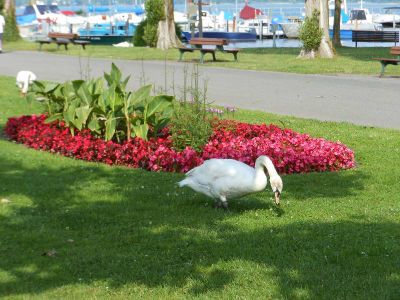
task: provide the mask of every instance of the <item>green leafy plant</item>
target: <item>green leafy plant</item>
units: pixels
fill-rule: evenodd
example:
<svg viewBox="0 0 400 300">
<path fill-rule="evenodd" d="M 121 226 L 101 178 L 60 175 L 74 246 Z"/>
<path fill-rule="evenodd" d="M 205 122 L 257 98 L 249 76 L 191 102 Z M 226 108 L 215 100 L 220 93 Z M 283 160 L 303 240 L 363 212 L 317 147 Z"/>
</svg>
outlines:
<svg viewBox="0 0 400 300">
<path fill-rule="evenodd" d="M 213 116 L 209 112 L 209 105 L 207 102 L 207 85 L 205 81 L 204 85 L 202 90 L 199 84 L 199 75 L 198 66 L 196 65 L 193 70 L 191 78 L 191 86 L 187 85 L 188 72 L 187 68 L 184 69 L 184 77 L 183 92 L 181 101 L 175 103 L 174 115 L 171 120 L 170 127 L 174 148 L 178 150 L 182 150 L 189 146 L 198 151 L 207 143 L 213 131 L 212 126 Z"/>
<path fill-rule="evenodd" d="M 143 47 L 147 45 L 145 40 L 144 39 L 144 31 L 147 24 L 147 19 L 143 20 L 137 25 L 133 38 L 133 44 L 137 47 Z"/>
<path fill-rule="evenodd" d="M 314 10 L 311 17 L 306 17 L 304 22 L 301 26 L 299 32 L 299 38 L 303 45 L 304 50 L 308 51 L 317 50 L 321 42 L 323 34 L 322 30 L 319 26 L 319 12 L 316 10 Z"/>
<path fill-rule="evenodd" d="M 133 38 L 133 44 L 137 47 L 151 46 L 149 45 L 151 44 L 146 42 L 148 41 L 145 38 L 145 29 L 147 25 L 147 19 L 145 19 L 138 24 L 135 30 L 135 32 Z M 182 38 L 182 30 L 179 24 L 175 22 L 175 29 L 177 37 L 180 39 Z M 154 45 L 156 44 L 156 40 L 151 43 Z M 151 42 L 152 38 L 150 38 Z"/>
<path fill-rule="evenodd" d="M 146 42 L 147 45 L 151 47 L 155 47 L 157 43 L 157 32 L 158 24 L 160 21 L 165 19 L 164 5 L 163 0 L 149 0 L 145 2 L 146 18 L 146 23 L 144 27 L 144 34 L 143 38 Z"/>
<path fill-rule="evenodd" d="M 18 41 L 20 38 L 19 31 L 17 25 L 15 13 L 15 7 L 11 5 L 11 8 L 6 12 L 4 16 L 6 25 L 4 29 L 4 35 L 3 37 L 5 41 Z"/>
<path fill-rule="evenodd" d="M 151 132 L 154 137 L 167 125 L 173 115 L 173 97 L 165 95 L 151 95 L 152 85 L 147 85 L 133 93 L 125 90 L 130 76 L 122 80 L 122 74 L 116 65 L 112 64 L 111 73 L 104 73 L 104 78 L 87 81 L 80 80 L 70 81 L 61 84 L 49 83 L 38 81 L 34 82 L 28 94 L 27 100 L 31 101 L 35 99 L 41 101 L 45 107 L 48 114 L 47 122 L 52 122 L 56 120 L 63 121 L 73 134 L 75 130 L 89 129 L 93 134 L 108 140 L 116 139 L 118 141 L 129 140 L 136 136 L 146 140 Z"/>
<path fill-rule="evenodd" d="M 173 143 L 173 147 L 177 150 L 182 150 L 189 146 L 199 152 L 208 141 L 213 132 L 212 127 L 212 117 L 209 113 L 204 114 L 204 112 L 196 110 L 193 104 L 187 103 L 176 103 L 175 113 L 171 121 L 170 127 Z"/>
</svg>

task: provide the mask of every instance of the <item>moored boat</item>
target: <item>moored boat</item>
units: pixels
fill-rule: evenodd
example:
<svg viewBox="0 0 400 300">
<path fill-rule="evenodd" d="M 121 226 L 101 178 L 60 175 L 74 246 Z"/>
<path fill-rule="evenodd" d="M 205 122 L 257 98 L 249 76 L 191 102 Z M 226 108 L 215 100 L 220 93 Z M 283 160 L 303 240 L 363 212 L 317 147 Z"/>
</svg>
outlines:
<svg viewBox="0 0 400 300">
<path fill-rule="evenodd" d="M 103 23 L 93 24 L 89 27 L 79 29 L 78 31 L 80 40 L 90 41 L 91 44 L 106 45 L 116 44 L 124 42 L 131 42 L 137 25 L 127 22 L 116 22 L 115 24 L 111 23 Z"/>
<path fill-rule="evenodd" d="M 395 6 L 397 7 L 385 7 L 384 9 L 385 13 L 377 15 L 374 17 L 374 22 L 379 23 L 386 29 L 387 28 L 400 28 L 400 6 Z"/>
<path fill-rule="evenodd" d="M 299 36 L 299 31 L 302 21 L 302 19 L 298 17 L 288 17 L 285 22 L 281 22 L 280 25 L 282 29 L 285 36 L 290 39 L 297 39 Z"/>
<path fill-rule="evenodd" d="M 216 31 L 203 31 L 203 37 L 206 38 L 214 38 L 227 39 L 232 42 L 245 42 L 254 41 L 257 39 L 257 35 L 255 31 L 251 32 L 238 32 Z M 184 37 L 188 42 L 192 37 L 190 32 L 184 31 L 182 33 Z M 195 37 L 199 37 L 199 33 L 195 31 Z"/>
</svg>

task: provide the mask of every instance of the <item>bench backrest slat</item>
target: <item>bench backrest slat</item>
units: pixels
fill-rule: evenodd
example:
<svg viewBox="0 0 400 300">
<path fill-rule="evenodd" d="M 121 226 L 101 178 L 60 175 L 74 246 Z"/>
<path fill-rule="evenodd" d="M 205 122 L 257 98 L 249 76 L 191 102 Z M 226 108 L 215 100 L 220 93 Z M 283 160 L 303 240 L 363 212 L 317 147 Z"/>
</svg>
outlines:
<svg viewBox="0 0 400 300">
<path fill-rule="evenodd" d="M 227 39 L 209 38 L 192 38 L 189 42 L 189 44 L 194 45 L 212 45 L 221 46 L 229 44 Z"/>
<path fill-rule="evenodd" d="M 400 47 L 392 47 L 390 51 L 390 54 L 400 56 Z"/>
<path fill-rule="evenodd" d="M 399 32 L 397 31 L 367 31 L 353 30 L 352 33 L 352 40 L 355 41 L 382 41 L 397 42 L 399 39 Z"/>
<path fill-rule="evenodd" d="M 48 35 L 49 38 L 56 38 L 73 39 L 77 39 L 78 37 L 78 35 L 73 33 L 63 33 L 53 32 L 49 32 Z"/>
</svg>

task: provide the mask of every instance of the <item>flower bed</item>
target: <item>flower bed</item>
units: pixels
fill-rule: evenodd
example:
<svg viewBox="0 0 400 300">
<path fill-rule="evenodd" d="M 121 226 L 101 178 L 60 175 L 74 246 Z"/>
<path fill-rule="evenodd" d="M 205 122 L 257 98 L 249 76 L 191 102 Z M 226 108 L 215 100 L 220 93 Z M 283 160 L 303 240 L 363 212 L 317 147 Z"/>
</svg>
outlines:
<svg viewBox="0 0 400 300">
<path fill-rule="evenodd" d="M 72 137 L 70 130 L 61 123 L 54 122 L 50 124 L 44 123 L 45 115 L 37 116 L 33 115 L 9 119 L 6 125 L 5 132 L 10 139 L 36 149 L 59 153 L 65 156 L 86 160 L 127 166 L 155 171 L 185 172 L 200 164 L 205 160 L 211 158 L 231 158 L 239 160 L 250 165 L 254 165 L 255 159 L 261 155 L 268 155 L 273 161 L 278 171 L 285 174 L 318 171 L 335 171 L 355 167 L 354 152 L 339 142 L 334 143 L 321 138 L 312 138 L 308 135 L 298 133 L 288 129 L 282 129 L 274 125 L 255 125 L 233 121 L 219 121 L 214 128 L 214 132 L 209 141 L 204 147 L 202 152 L 198 152 L 188 147 L 184 150 L 179 152 L 172 149 L 172 140 L 166 127 L 159 138 L 153 138 L 148 141 L 137 138 L 121 144 L 111 141 L 105 141 L 94 137 L 86 130 L 78 132 Z"/>
</svg>

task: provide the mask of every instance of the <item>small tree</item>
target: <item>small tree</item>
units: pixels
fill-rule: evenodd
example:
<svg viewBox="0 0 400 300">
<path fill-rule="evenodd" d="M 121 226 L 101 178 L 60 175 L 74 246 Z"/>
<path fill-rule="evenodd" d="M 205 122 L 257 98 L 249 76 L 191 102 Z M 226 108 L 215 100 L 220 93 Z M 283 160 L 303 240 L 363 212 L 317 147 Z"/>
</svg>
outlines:
<svg viewBox="0 0 400 300">
<path fill-rule="evenodd" d="M 157 44 L 158 36 L 157 34 L 158 24 L 160 21 L 165 19 L 164 6 L 163 0 L 147 0 L 145 4 L 146 14 L 147 19 L 146 20 L 146 24 L 144 30 L 144 34 L 143 38 L 150 47 L 155 47 Z"/>
<path fill-rule="evenodd" d="M 329 17 L 328 0 L 305 0 L 305 9 L 307 17 L 312 17 L 316 10 L 317 12 L 318 10 L 319 27 L 322 31 L 322 36 L 319 47 L 318 46 L 318 51 L 312 50 L 314 51 L 309 52 L 302 50 L 299 57 L 304 57 L 313 58 L 316 53 L 319 57 L 326 58 L 334 58 L 334 53 L 332 45 L 329 34 Z"/>
<path fill-rule="evenodd" d="M 304 22 L 300 28 L 299 33 L 299 39 L 303 44 L 303 48 L 301 56 L 310 57 L 314 57 L 315 53 L 318 49 L 320 45 L 322 38 L 323 33 L 321 28 L 319 26 L 319 12 L 315 9 L 310 17 L 306 17 Z"/>
<path fill-rule="evenodd" d="M 15 5 L 14 1 L 10 0 L 6 1 L 0 0 L 0 12 L 4 10 L 4 14 L 6 25 L 4 29 L 3 37 L 5 41 L 16 41 L 20 39 L 19 32 L 16 21 L 15 10 Z"/>
</svg>

